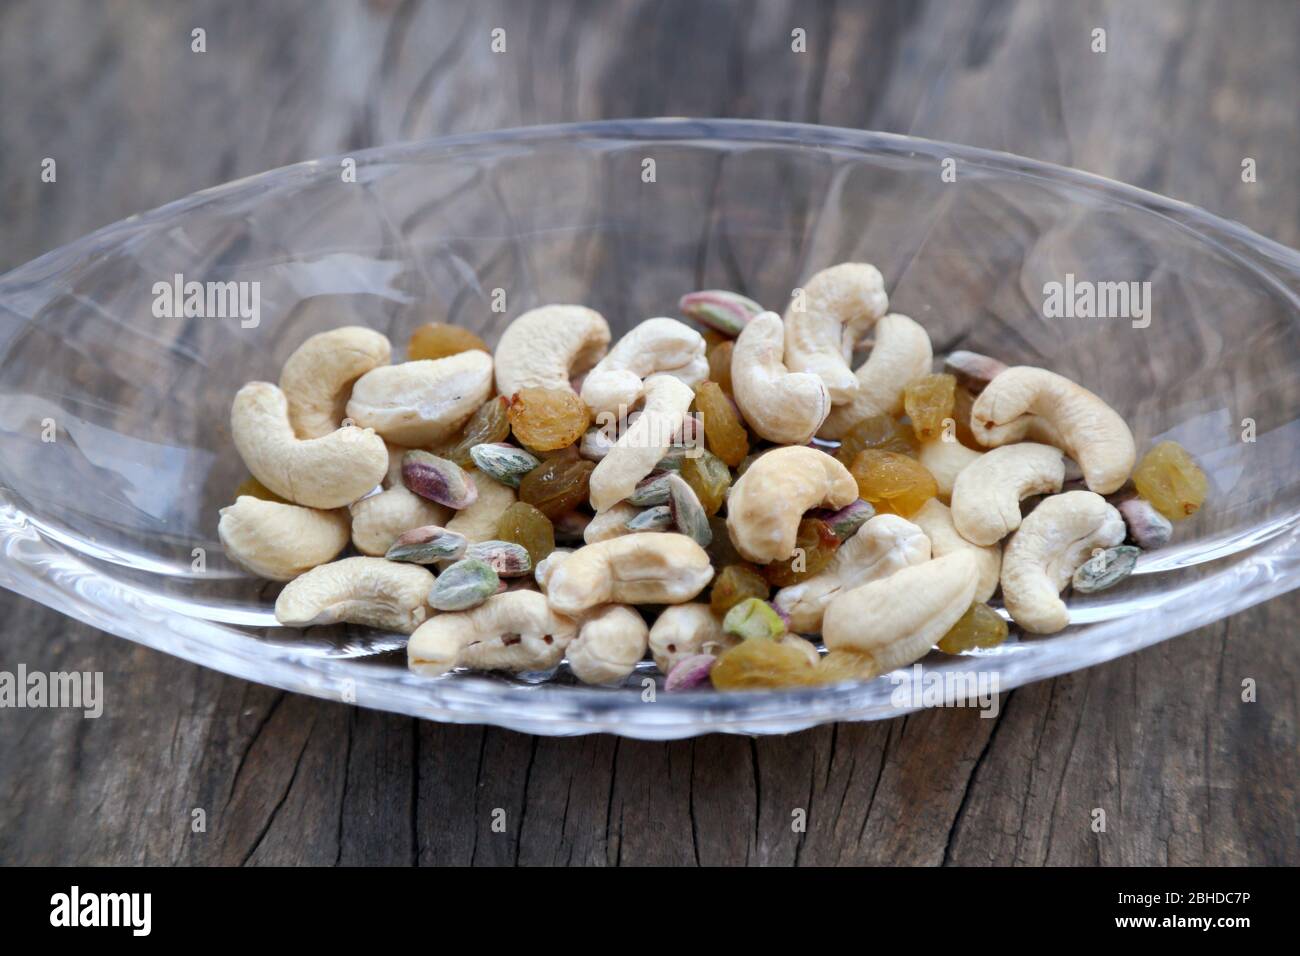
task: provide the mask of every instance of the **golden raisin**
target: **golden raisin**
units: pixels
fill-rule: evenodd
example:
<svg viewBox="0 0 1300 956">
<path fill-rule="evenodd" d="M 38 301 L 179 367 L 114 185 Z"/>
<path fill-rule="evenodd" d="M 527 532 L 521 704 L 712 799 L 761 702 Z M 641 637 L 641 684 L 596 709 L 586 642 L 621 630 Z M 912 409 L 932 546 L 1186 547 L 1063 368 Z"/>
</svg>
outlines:
<svg viewBox="0 0 1300 956">
<path fill-rule="evenodd" d="M 527 550 L 535 566 L 555 549 L 553 524 L 544 514 L 532 505 L 520 501 L 510 505 L 499 519 L 496 538 L 521 545 Z"/>
<path fill-rule="evenodd" d="M 1164 441 L 1155 446 L 1142 458 L 1133 474 L 1133 480 L 1140 496 L 1148 501 L 1163 515 L 1171 521 L 1181 521 L 1195 513 L 1203 504 L 1208 492 L 1208 482 L 1205 475 L 1188 452 L 1174 441 Z"/>
<path fill-rule="evenodd" d="M 810 663 L 807 656 L 794 647 L 767 638 L 756 638 L 751 640 L 745 640 L 722 653 L 710 673 L 711 680 L 715 689 L 727 691 L 799 686 L 805 686 L 815 682 L 816 670 Z"/>
<path fill-rule="evenodd" d="M 589 480 L 596 463 L 574 456 L 557 455 L 526 474 L 520 481 L 518 494 L 520 500 L 534 506 L 548 518 L 553 520 L 586 502 L 589 496 Z"/>
<path fill-rule="evenodd" d="M 552 389 L 537 387 L 522 388 L 513 397 L 507 414 L 516 439 L 529 448 L 538 451 L 551 451 L 565 448 L 580 439 L 590 423 L 590 410 L 571 389 Z"/>
<path fill-rule="evenodd" d="M 233 494 L 237 498 L 244 495 L 256 497 L 263 500 L 282 503 L 287 503 L 285 499 L 264 486 L 259 480 L 251 476 L 242 481 Z"/>
<path fill-rule="evenodd" d="M 1007 638 L 1009 631 L 1006 621 L 986 604 L 975 603 L 957 621 L 938 643 L 938 649 L 949 654 L 957 654 L 973 648 L 987 648 L 999 645 Z"/>
<path fill-rule="evenodd" d="M 945 419 L 952 419 L 955 399 L 956 377 L 948 374 L 930 374 L 914 381 L 904 391 L 904 408 L 917 438 L 923 442 L 942 437 Z"/>
<path fill-rule="evenodd" d="M 799 524 L 794 555 L 785 560 L 765 565 L 762 570 L 764 577 L 774 587 L 787 587 L 801 582 L 820 572 L 830 563 L 840 544 L 839 538 L 825 521 L 817 518 L 804 518 Z"/>
<path fill-rule="evenodd" d="M 972 409 L 976 396 L 969 390 L 960 386 L 956 389 L 953 410 L 953 418 L 955 422 L 955 436 L 958 442 L 965 446 L 982 452 L 987 450 L 975 437 L 970 427 Z"/>
<path fill-rule="evenodd" d="M 876 676 L 876 667 L 872 657 L 845 650 L 831 650 L 820 659 L 815 669 L 815 678 L 817 682 L 826 684 L 853 681 L 870 680 Z"/>
<path fill-rule="evenodd" d="M 766 601 L 770 592 L 768 583 L 753 565 L 746 563 L 726 565 L 718 574 L 714 581 L 710 601 L 710 607 L 714 614 L 721 618 L 734 606 L 751 597 Z"/>
<path fill-rule="evenodd" d="M 441 358 L 473 350 L 491 352 L 485 342 L 474 333 L 462 327 L 445 323 L 428 323 L 417 328 L 412 334 L 408 343 L 407 356 L 410 361 Z"/>
<path fill-rule="evenodd" d="M 919 444 L 909 424 L 897 421 L 886 413 L 865 417 L 844 434 L 836 456 L 846 466 L 851 465 L 859 452 L 868 449 L 875 449 L 894 452 L 915 457 L 919 454 Z"/>
<path fill-rule="evenodd" d="M 694 458 L 688 452 L 682 463 L 681 476 L 695 493 L 706 513 L 710 515 L 716 514 L 724 502 L 731 483 L 730 471 L 724 462 L 715 455 L 702 448 L 696 448 Z"/>
<path fill-rule="evenodd" d="M 704 437 L 707 448 L 729 466 L 734 467 L 740 464 L 749 451 L 749 438 L 743 422 L 731 401 L 718 383 L 707 380 L 697 388 L 695 396 L 695 408 L 703 419 Z"/>
<path fill-rule="evenodd" d="M 878 514 L 888 513 L 910 518 L 930 499 L 937 495 L 938 489 L 935 479 L 919 462 L 905 455 L 868 448 L 858 454 L 849 470 L 857 482 L 861 497 L 874 506 Z"/>
<path fill-rule="evenodd" d="M 709 379 L 717 383 L 722 390 L 729 395 L 733 394 L 731 371 L 732 356 L 734 349 L 734 341 L 729 339 L 710 348 L 708 352 Z"/>
<path fill-rule="evenodd" d="M 477 444 L 501 443 L 509 436 L 510 426 L 507 413 L 508 401 L 500 396 L 490 399 L 477 409 L 463 428 L 458 439 L 434 451 L 439 456 L 453 461 L 465 469 L 474 464 L 469 450 Z"/>
</svg>

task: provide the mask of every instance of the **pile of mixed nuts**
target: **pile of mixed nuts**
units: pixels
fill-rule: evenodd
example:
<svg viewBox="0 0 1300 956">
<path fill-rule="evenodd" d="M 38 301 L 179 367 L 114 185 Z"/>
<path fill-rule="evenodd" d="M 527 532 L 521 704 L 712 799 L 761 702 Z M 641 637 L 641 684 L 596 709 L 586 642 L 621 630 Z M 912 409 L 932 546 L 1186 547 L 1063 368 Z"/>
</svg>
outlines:
<svg viewBox="0 0 1300 956">
<path fill-rule="evenodd" d="M 467 329 L 434 323 L 415 330 L 405 362 L 393 365 L 388 338 L 353 325 L 312 336 L 287 359 L 278 385 L 253 381 L 237 392 L 232 409 L 233 439 L 251 474 L 220 518 L 219 534 L 230 558 L 257 575 L 286 583 L 274 607 L 278 622 L 291 628 L 347 622 L 407 633 L 410 668 L 434 676 L 457 668 L 538 673 L 561 665 L 587 684 L 623 681 L 649 653 L 673 690 L 708 684 L 720 689 L 798 686 L 871 678 L 939 650 L 955 654 L 1003 642 L 1009 618 L 1025 632 L 1047 635 L 1069 625 L 1064 588 L 1086 593 L 1112 586 L 1131 573 L 1140 550 L 1160 547 L 1206 497 L 1207 479 L 1182 447 L 1163 441 L 1139 462 L 1129 426 L 1100 397 L 1056 373 L 967 352 L 952 352 L 936 375 L 930 339 L 918 322 L 889 311 L 882 276 L 871 264 L 845 263 L 814 274 L 780 317 L 737 293 L 705 290 L 682 297 L 680 311 L 703 331 L 670 317 L 646 319 L 613 345 L 606 319 L 587 307 L 552 304 L 512 320 L 494 351 Z M 871 351 L 855 370 L 850 363 L 870 335 Z"/>
</svg>

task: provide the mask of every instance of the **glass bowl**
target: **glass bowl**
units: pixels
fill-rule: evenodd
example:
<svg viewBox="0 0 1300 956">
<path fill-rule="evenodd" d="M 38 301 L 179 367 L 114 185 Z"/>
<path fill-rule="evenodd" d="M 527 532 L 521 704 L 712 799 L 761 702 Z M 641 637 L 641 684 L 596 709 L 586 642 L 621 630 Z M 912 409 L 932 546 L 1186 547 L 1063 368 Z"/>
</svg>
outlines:
<svg viewBox="0 0 1300 956">
<path fill-rule="evenodd" d="M 667 120 L 614 122 L 515 130 L 371 150 L 344 158 L 307 162 L 214 188 L 100 230 L 0 278 L 0 584 L 95 626 L 206 666 L 281 688 L 444 721 L 487 723 L 539 734 L 602 732 L 662 740 L 710 732 L 785 733 L 828 721 L 890 718 L 923 702 L 896 697 L 896 680 L 783 692 L 650 692 L 650 664 L 616 688 L 577 687 L 563 672 L 553 681 L 458 674 L 431 680 L 407 673 L 401 636 L 346 626 L 301 631 L 276 627 L 271 607 L 279 587 L 250 577 L 226 560 L 216 537 L 217 512 L 246 474 L 229 438 L 229 402 L 246 380 L 277 380 L 281 363 L 307 335 L 349 322 L 384 331 L 399 349 L 414 326 L 433 319 L 461 323 L 494 343 L 509 318 L 541 303 L 578 302 L 601 310 L 617 333 L 649 315 L 674 314 L 677 297 L 695 288 L 733 288 L 778 309 L 812 271 L 847 259 L 875 262 L 885 275 L 892 307 L 927 326 L 938 355 L 960 347 L 1061 372 L 1102 395 L 1131 423 L 1141 450 L 1170 437 L 1194 452 L 1212 482 L 1208 504 L 1117 588 L 1070 598 L 1072 626 L 1050 637 L 1016 639 L 986 653 L 926 658 L 927 676 L 981 674 L 1002 689 L 1099 663 L 1206 624 L 1295 587 L 1300 579 L 1300 255 L 1195 208 L 1089 175 L 999 153 L 899 136 L 769 122 Z M 155 284 L 183 281 L 259 283 L 261 319 L 157 316 Z M 1150 283 L 1146 318 L 1048 317 L 1044 288 L 1069 281 Z"/>
</svg>

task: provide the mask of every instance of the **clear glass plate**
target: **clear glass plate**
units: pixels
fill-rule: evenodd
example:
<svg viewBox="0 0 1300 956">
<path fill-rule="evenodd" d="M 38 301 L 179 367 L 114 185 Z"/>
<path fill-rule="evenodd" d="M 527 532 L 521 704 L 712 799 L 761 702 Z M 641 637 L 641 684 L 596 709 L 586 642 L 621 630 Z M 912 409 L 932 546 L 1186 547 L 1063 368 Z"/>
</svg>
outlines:
<svg viewBox="0 0 1300 956">
<path fill-rule="evenodd" d="M 278 587 L 249 577 L 224 559 L 215 520 L 245 473 L 229 439 L 228 410 L 235 389 L 250 379 L 277 380 L 281 363 L 308 334 L 349 322 L 379 328 L 399 346 L 417 324 L 434 319 L 466 324 L 494 343 L 509 317 L 545 302 L 578 302 L 600 309 L 617 332 L 648 316 L 674 313 L 677 296 L 694 288 L 731 287 L 779 309 L 799 282 L 818 268 L 848 259 L 874 262 L 884 272 L 893 307 L 926 325 L 939 355 L 959 346 L 1062 372 L 1104 396 L 1130 421 L 1143 451 L 1162 438 L 1178 439 L 1198 457 L 1213 484 L 1208 505 L 1118 588 L 1071 599 L 1071 628 L 1051 637 L 1016 640 L 976 658 L 931 654 L 926 672 L 994 674 L 1002 689 L 1099 663 L 1198 627 L 1295 587 L 1300 579 L 1300 255 L 1200 210 L 1096 177 L 1002 154 L 898 136 L 773 123 L 668 120 L 616 122 L 507 131 L 355 153 L 356 182 L 345 181 L 340 159 L 307 162 L 215 188 L 108 227 L 0 278 L 0 584 L 102 629 L 245 679 L 437 720 L 494 724 L 537 734 L 609 733 L 667 739 L 709 732 L 784 733 L 828 721 L 886 718 L 913 709 L 887 677 L 865 684 L 789 692 L 646 694 L 641 671 L 617 689 L 456 673 L 433 681 L 406 672 L 402 637 L 343 626 L 300 631 L 276 627 L 271 609 Z M 153 317 L 154 283 L 184 280 L 260 282 L 260 324 L 245 329 L 237 319 Z M 1151 320 L 1044 318 L 1043 287 L 1066 279 L 1150 282 Z M 955 159 L 956 182 L 941 177 L 946 158 Z M 492 311 L 496 289 L 506 295 L 506 313 Z M 1243 441 L 1244 419 L 1253 419 L 1255 441 Z"/>
</svg>

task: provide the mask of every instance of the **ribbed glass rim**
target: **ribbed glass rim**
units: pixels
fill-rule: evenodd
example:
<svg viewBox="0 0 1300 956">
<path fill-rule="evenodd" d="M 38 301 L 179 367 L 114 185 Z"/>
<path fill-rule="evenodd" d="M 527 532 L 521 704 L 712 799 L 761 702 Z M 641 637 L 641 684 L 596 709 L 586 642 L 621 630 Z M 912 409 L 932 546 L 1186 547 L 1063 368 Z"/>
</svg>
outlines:
<svg viewBox="0 0 1300 956">
<path fill-rule="evenodd" d="M 0 488 L 0 584 L 93 626 L 235 676 L 288 690 L 441 721 L 491 724 L 526 732 L 554 735 L 605 732 L 636 738 L 671 739 L 712 732 L 785 733 L 831 721 L 888 718 L 920 709 L 916 704 L 892 701 L 894 686 L 884 678 L 863 684 L 776 692 L 656 694 L 650 702 L 634 687 L 615 692 L 578 687 L 531 687 L 463 674 L 432 681 L 409 674 L 375 676 L 349 660 L 294 656 L 291 649 L 231 640 L 240 633 L 208 620 L 177 614 L 145 590 L 103 575 L 90 560 L 41 535 L 9 490 Z M 0 276 L 0 307 L 22 317 L 25 292 L 35 283 L 89 258 L 129 234 L 209 204 L 240 198 L 293 181 L 331 175 L 345 154 L 359 164 L 406 161 L 464 149 L 563 142 L 631 140 L 791 146 L 856 154 L 949 157 L 986 169 L 1104 194 L 1109 199 L 1163 217 L 1245 266 L 1300 312 L 1300 253 L 1197 207 L 1092 174 L 1006 153 L 902 135 L 799 124 L 746 120 L 662 118 L 547 125 L 459 135 L 360 150 L 290 165 L 203 190 L 105 227 Z M 1300 586 L 1300 515 L 1299 511 L 1276 520 L 1241 549 L 1251 552 L 1209 578 L 1160 593 L 1144 611 L 1093 625 L 1084 633 L 1017 645 L 1001 655 L 954 658 L 928 670 L 939 673 L 974 669 L 997 677 L 999 691 L 1110 660 L 1212 622 Z"/>
</svg>

